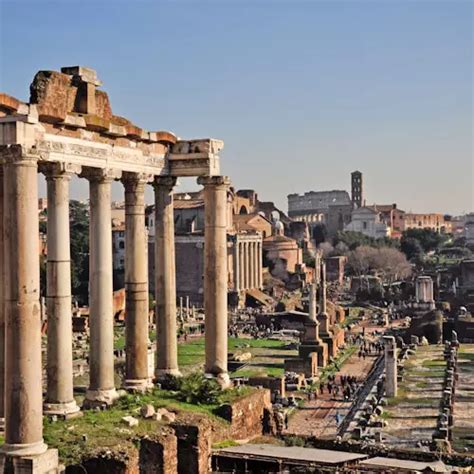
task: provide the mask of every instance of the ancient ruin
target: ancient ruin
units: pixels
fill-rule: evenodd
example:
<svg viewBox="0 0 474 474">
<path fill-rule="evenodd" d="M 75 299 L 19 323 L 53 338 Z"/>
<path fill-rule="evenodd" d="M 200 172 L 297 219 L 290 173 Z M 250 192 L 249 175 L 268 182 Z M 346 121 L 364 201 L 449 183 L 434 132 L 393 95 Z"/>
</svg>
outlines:
<svg viewBox="0 0 474 474">
<path fill-rule="evenodd" d="M 173 199 L 173 190 L 177 178 L 195 176 L 204 189 L 205 215 L 205 267 L 204 300 L 206 315 L 206 373 L 227 384 L 227 263 L 225 222 L 226 194 L 231 181 L 219 173 L 219 154 L 224 142 L 214 139 L 182 140 L 169 131 L 144 131 L 125 118 L 114 115 L 107 94 L 98 88 L 101 84 L 94 70 L 77 66 L 62 68 L 61 72 L 39 71 L 31 84 L 30 102 L 25 103 L 5 94 L 0 94 L 0 150 L 2 179 L 0 183 L 0 220 L 3 230 L 0 234 L 0 271 L 4 276 L 0 294 L 0 337 L 6 346 L 5 359 L 0 360 L 1 379 L 6 388 L 1 391 L 0 415 L 5 418 L 5 442 L 1 452 L 18 467 L 25 457 L 33 457 L 53 471 L 58 453 L 43 442 L 42 410 L 46 413 L 70 416 L 79 410 L 73 397 L 71 297 L 69 241 L 69 181 L 73 175 L 89 180 L 90 214 L 90 382 L 85 401 L 87 407 L 111 405 L 118 396 L 114 381 L 114 353 L 112 299 L 111 182 L 120 179 L 125 187 L 126 218 L 125 287 L 127 311 L 126 326 L 126 388 L 141 391 L 152 383 L 148 373 L 148 303 L 144 195 L 145 185 L 150 184 L 154 187 L 156 228 L 155 257 L 156 325 L 159 342 L 156 359 L 155 380 L 179 373 L 177 358 Z M 46 175 L 49 203 L 48 224 L 47 304 L 49 315 L 46 400 L 42 400 L 41 333 L 40 326 L 37 173 Z"/>
</svg>

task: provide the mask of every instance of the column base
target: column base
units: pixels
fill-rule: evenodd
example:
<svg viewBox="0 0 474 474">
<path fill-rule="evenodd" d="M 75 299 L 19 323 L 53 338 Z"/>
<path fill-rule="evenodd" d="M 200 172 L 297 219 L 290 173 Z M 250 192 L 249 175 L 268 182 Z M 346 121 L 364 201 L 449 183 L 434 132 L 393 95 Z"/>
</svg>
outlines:
<svg viewBox="0 0 474 474">
<path fill-rule="evenodd" d="M 59 465 L 58 450 L 56 449 L 47 449 L 44 453 L 37 455 L 13 457 L 9 455 L 5 454 L 0 455 L 0 472 L 11 472 L 15 474 L 57 474 L 64 473 L 64 466 Z"/>
<path fill-rule="evenodd" d="M 156 383 L 160 383 L 160 381 L 166 380 L 167 377 L 181 377 L 182 375 L 179 369 L 155 369 L 154 376 L 154 382 Z"/>
<path fill-rule="evenodd" d="M 73 418 L 80 415 L 80 408 L 77 404 L 75 400 L 70 402 L 60 403 L 44 403 L 43 408 L 43 415 L 50 416 L 55 415 L 67 419 Z"/>
<path fill-rule="evenodd" d="M 153 388 L 153 383 L 151 379 L 147 378 L 148 379 L 126 379 L 123 386 L 124 390 L 134 393 L 145 393 Z"/>
<path fill-rule="evenodd" d="M 41 455 L 45 453 L 48 449 L 47 445 L 44 443 L 44 439 L 40 441 L 35 443 L 21 444 L 12 444 L 6 443 L 0 448 L 1 453 L 9 457 L 13 457 L 36 456 Z"/>
<path fill-rule="evenodd" d="M 225 372 L 217 374 L 207 373 L 205 375 L 206 378 L 211 378 L 216 380 L 223 390 L 231 387 L 232 383 L 228 373 L 226 372 Z"/>
<path fill-rule="evenodd" d="M 86 397 L 83 404 L 83 408 L 90 409 L 88 408 L 105 407 L 111 406 L 119 397 L 119 395 L 114 387 L 111 389 L 104 389 L 94 390 L 88 389 L 86 393 Z"/>
</svg>

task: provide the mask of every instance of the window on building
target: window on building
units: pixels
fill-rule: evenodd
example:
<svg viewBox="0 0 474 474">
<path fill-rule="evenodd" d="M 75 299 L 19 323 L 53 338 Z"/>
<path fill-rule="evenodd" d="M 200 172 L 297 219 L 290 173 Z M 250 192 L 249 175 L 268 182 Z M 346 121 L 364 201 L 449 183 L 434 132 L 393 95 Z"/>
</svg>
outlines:
<svg viewBox="0 0 474 474">
<path fill-rule="evenodd" d="M 125 245 L 124 246 L 124 241 L 120 241 L 119 243 L 119 247 L 120 249 L 124 249 Z"/>
</svg>

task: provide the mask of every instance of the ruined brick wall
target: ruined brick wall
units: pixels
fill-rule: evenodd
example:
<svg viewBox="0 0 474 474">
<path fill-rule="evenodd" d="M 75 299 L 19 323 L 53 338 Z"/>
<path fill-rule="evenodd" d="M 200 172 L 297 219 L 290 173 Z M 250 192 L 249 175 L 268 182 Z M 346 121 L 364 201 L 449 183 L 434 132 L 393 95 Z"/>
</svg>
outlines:
<svg viewBox="0 0 474 474">
<path fill-rule="evenodd" d="M 263 422 L 265 409 L 271 407 L 271 394 L 269 389 L 261 389 L 245 397 L 230 404 L 223 405 L 217 410 L 217 414 L 231 423 L 229 435 L 232 439 L 246 439 L 262 435 L 263 431 Z"/>
<path fill-rule="evenodd" d="M 136 449 L 113 450 L 105 449 L 99 451 L 88 459 L 83 462 L 81 468 L 77 468 L 90 474 L 100 474 L 104 473 L 111 474 L 140 474 L 138 463 L 138 453 Z M 76 468 L 72 468 L 72 472 L 81 472 L 75 470 Z"/>
<path fill-rule="evenodd" d="M 174 423 L 172 426 L 175 432 L 177 439 L 178 457 L 177 455 L 178 474 L 207 474 L 209 471 L 209 465 L 213 435 L 212 437 L 212 428 L 209 421 L 203 418 L 198 425 L 183 423 Z"/>
<path fill-rule="evenodd" d="M 176 474 L 178 471 L 178 454 L 177 439 L 172 429 L 166 428 L 160 433 L 151 433 L 149 437 L 142 439 L 140 443 L 139 458 L 139 467 L 141 473 L 152 474 Z"/>
</svg>

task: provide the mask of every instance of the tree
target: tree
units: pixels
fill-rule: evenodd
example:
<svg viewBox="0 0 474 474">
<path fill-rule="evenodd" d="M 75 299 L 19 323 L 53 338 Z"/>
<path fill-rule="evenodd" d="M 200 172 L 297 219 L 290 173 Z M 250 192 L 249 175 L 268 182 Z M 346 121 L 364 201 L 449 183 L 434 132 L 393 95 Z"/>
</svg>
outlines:
<svg viewBox="0 0 474 474">
<path fill-rule="evenodd" d="M 376 274 L 386 281 L 391 282 L 408 277 L 411 273 L 411 267 L 404 254 L 395 248 L 385 247 L 376 248 L 364 245 L 350 252 L 348 256 L 348 266 L 350 271 L 355 275 L 359 276 L 371 273 Z"/>
<path fill-rule="evenodd" d="M 89 212 L 88 205 L 78 201 L 72 200 L 70 203 L 70 235 L 71 257 L 71 275 L 72 293 L 78 300 L 80 304 L 88 304 L 89 261 Z"/>
<path fill-rule="evenodd" d="M 442 246 L 442 244 L 448 240 L 448 236 L 439 233 L 433 230 L 429 229 L 409 229 L 404 231 L 402 235 L 402 240 L 410 238 L 417 239 L 425 252 L 436 250 Z"/>
<path fill-rule="evenodd" d="M 406 256 L 408 260 L 417 260 L 422 257 L 424 253 L 423 248 L 419 240 L 413 237 L 407 237 L 403 236 L 401 240 L 401 250 Z"/>
</svg>

